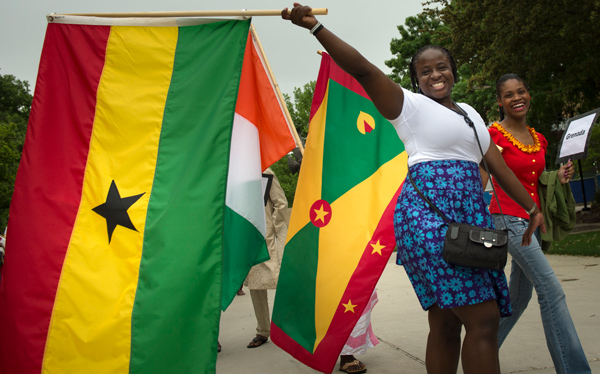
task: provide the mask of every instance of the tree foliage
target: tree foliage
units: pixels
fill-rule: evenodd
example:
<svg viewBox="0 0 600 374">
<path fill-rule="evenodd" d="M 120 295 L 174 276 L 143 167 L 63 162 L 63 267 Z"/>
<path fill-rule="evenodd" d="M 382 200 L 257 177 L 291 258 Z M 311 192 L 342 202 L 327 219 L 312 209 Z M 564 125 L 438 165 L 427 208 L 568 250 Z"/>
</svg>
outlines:
<svg viewBox="0 0 600 374">
<path fill-rule="evenodd" d="M 391 40 L 391 49 L 395 57 L 385 62 L 392 70 L 391 78 L 406 88 L 411 89 L 408 65 L 413 54 L 421 47 L 428 44 L 436 44 L 449 48 L 458 64 L 459 78 L 453 90 L 453 100 L 466 102 L 473 106 L 488 123 L 500 119 L 495 96 L 495 81 L 505 73 L 516 73 L 526 80 L 533 98 L 527 124 L 545 135 L 549 142 L 546 164 L 551 168 L 554 162 L 566 119 L 600 107 L 600 64 L 596 63 L 600 56 L 600 30 L 597 26 L 600 15 L 600 0 L 538 0 L 516 3 L 505 0 L 430 0 L 424 4 L 428 6 L 422 14 L 407 18 L 404 26 L 398 26 L 401 38 Z M 600 161 L 595 150 L 590 148 L 588 159 L 582 162 L 590 169 Z M 597 137 L 595 130 L 592 140 Z"/>
<path fill-rule="evenodd" d="M 29 91 L 29 84 L 25 81 L 21 81 L 10 75 L 0 75 L 0 228 L 4 228 L 7 222 L 10 203 L 12 196 L 16 174 L 20 160 L 32 101 L 32 96 Z"/>
<path fill-rule="evenodd" d="M 287 159 L 293 156 L 287 155 L 281 159 L 277 162 L 271 166 L 271 168 L 277 177 L 281 186 L 284 191 L 289 207 L 292 207 L 294 199 L 298 178 L 298 173 L 294 174 L 290 172 L 290 170 L 288 166 Z"/>
<path fill-rule="evenodd" d="M 297 131 L 302 139 L 306 139 L 308 132 L 309 118 L 311 106 L 315 88 L 316 81 L 310 81 L 301 88 L 295 87 L 293 91 L 293 102 L 289 95 L 283 94 L 287 106 Z"/>
<path fill-rule="evenodd" d="M 496 80 L 505 73 L 515 73 L 523 77 L 529 85 L 532 96 L 532 108 L 528 118 L 528 124 L 544 134 L 549 139 L 548 165 L 554 164 L 558 142 L 561 136 L 560 124 L 569 118 L 596 108 L 600 106 L 600 66 L 597 62 L 600 57 L 600 30 L 597 26 L 600 19 L 600 0 L 536 0 L 525 2 L 515 2 L 504 0 L 440 0 L 427 3 L 438 6 L 425 11 L 431 17 L 438 17 L 446 27 L 439 31 L 444 35 L 441 39 L 450 41 L 448 46 L 452 51 L 458 65 L 468 64 L 472 72 L 467 81 L 468 88 L 479 86 L 494 86 Z"/>
</svg>

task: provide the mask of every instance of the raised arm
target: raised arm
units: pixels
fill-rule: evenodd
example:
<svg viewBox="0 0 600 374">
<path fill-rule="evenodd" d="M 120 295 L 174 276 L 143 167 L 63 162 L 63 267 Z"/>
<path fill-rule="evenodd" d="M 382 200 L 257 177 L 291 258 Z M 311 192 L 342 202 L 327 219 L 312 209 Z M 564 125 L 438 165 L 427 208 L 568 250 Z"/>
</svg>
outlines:
<svg viewBox="0 0 600 374">
<path fill-rule="evenodd" d="M 492 143 L 484 156 L 491 173 L 501 187 L 507 194 L 513 200 L 527 211 L 533 208 L 535 203 L 513 172 L 506 164 L 498 148 Z M 522 241 L 522 245 L 529 245 L 531 242 L 531 236 L 537 227 L 540 227 L 541 231 L 545 233 L 546 231 L 543 215 L 540 209 L 536 206 L 534 210 L 530 215 L 529 223 L 528 227 L 524 233 Z"/>
<path fill-rule="evenodd" d="M 404 99 L 401 87 L 391 80 L 378 68 L 361 55 L 358 51 L 331 32 L 325 26 L 314 35 L 336 63 L 341 68 L 356 79 L 363 87 L 380 113 L 387 119 L 395 119 L 400 115 Z M 295 25 L 311 30 L 318 24 L 317 20 L 310 12 L 312 8 L 295 3 L 290 13 L 286 7 L 282 12 L 282 19 L 291 20 Z"/>
</svg>

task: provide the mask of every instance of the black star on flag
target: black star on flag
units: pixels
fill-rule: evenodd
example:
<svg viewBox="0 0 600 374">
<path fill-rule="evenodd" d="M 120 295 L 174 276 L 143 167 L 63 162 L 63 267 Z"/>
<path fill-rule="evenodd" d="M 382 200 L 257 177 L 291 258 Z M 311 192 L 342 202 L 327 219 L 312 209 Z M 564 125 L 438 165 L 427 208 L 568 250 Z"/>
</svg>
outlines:
<svg viewBox="0 0 600 374">
<path fill-rule="evenodd" d="M 117 225 L 119 225 L 132 230 L 137 231 L 132 222 L 127 212 L 127 211 L 144 193 L 138 195 L 122 198 L 121 197 L 115 182 L 113 179 L 106 200 L 106 202 L 92 209 L 95 212 L 105 218 L 107 222 L 108 238 L 110 243 L 113 233 Z"/>
</svg>

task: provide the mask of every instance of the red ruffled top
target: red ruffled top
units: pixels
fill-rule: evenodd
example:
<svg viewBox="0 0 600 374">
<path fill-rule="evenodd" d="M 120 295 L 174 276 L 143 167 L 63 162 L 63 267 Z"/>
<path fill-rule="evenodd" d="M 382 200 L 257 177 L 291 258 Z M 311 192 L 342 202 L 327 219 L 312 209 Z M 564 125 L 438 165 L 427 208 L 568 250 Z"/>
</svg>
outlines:
<svg viewBox="0 0 600 374">
<path fill-rule="evenodd" d="M 545 156 L 548 143 L 544 136 L 533 129 L 528 127 L 529 130 L 535 142 L 535 145 L 527 145 L 522 143 L 517 140 L 498 123 L 494 123 L 489 129 L 490 136 L 494 143 L 502 148 L 502 155 L 507 165 L 515 174 L 537 205 L 541 207 L 538 191 L 538 178 L 545 169 Z M 503 214 L 529 219 L 529 216 L 525 210 L 508 196 L 493 179 L 494 186 L 498 195 Z M 492 214 L 500 212 L 495 198 L 492 196 L 489 210 Z"/>
</svg>

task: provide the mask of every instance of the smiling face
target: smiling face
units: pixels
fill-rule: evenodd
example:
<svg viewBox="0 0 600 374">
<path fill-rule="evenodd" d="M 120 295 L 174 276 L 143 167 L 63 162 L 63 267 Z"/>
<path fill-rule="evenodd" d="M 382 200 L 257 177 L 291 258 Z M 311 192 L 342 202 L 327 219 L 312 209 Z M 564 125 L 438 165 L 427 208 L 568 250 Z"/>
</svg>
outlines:
<svg viewBox="0 0 600 374">
<path fill-rule="evenodd" d="M 415 63 L 415 69 L 419 87 L 422 93 L 443 105 L 451 107 L 452 103 L 450 95 L 455 81 L 450 61 L 448 57 L 441 51 L 437 49 L 427 49 L 420 55 Z"/>
<path fill-rule="evenodd" d="M 527 88 L 522 80 L 516 79 L 508 79 L 499 87 L 497 100 L 503 111 L 506 117 L 510 117 L 516 119 L 520 119 L 527 115 L 530 105 L 531 97 Z"/>
</svg>

